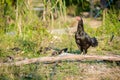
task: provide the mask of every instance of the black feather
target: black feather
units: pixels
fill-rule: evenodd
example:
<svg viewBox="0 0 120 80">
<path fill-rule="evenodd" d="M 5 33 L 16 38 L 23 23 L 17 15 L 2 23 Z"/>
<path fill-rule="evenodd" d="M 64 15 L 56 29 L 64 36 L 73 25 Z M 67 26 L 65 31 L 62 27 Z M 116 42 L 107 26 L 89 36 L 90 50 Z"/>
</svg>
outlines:
<svg viewBox="0 0 120 80">
<path fill-rule="evenodd" d="M 98 42 L 96 38 L 94 36 L 92 39 L 91 37 L 91 42 L 92 42 L 91 46 L 94 47 L 98 46 Z"/>
<path fill-rule="evenodd" d="M 77 32 L 75 34 L 75 40 L 78 47 L 81 51 L 82 52 L 84 53 L 82 54 L 86 54 L 87 53 L 87 49 L 91 46 L 94 47 L 98 45 L 98 42 L 96 38 L 95 37 L 91 38 L 90 37 L 84 30 L 83 23 L 83 22 L 82 18 L 81 18 L 78 23 Z"/>
</svg>

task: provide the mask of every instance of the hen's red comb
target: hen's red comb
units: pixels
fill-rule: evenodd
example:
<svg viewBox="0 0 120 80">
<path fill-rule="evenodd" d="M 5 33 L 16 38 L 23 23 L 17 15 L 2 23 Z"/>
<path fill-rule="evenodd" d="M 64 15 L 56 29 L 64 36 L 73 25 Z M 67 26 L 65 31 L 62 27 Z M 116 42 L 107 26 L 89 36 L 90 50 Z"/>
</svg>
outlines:
<svg viewBox="0 0 120 80">
<path fill-rule="evenodd" d="M 78 16 L 77 15 L 76 20 L 80 21 L 81 19 L 82 18 Z"/>
</svg>

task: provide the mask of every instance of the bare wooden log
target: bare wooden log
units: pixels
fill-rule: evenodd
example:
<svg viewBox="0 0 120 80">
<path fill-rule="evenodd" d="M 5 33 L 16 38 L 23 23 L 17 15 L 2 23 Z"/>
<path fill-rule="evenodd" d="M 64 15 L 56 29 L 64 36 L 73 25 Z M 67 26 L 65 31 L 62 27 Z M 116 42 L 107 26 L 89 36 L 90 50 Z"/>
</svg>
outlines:
<svg viewBox="0 0 120 80">
<path fill-rule="evenodd" d="M 37 62 L 54 62 L 58 61 L 71 60 L 75 61 L 76 60 L 102 60 L 115 61 L 120 61 L 120 56 L 105 56 L 91 55 L 78 55 L 70 54 L 72 55 L 67 55 L 52 57 L 43 57 L 37 58 L 27 59 L 15 62 L 7 63 L 0 63 L 0 67 L 1 66 L 5 65 L 3 66 L 9 66 L 13 65 L 18 66 L 22 65 L 29 64 Z"/>
</svg>

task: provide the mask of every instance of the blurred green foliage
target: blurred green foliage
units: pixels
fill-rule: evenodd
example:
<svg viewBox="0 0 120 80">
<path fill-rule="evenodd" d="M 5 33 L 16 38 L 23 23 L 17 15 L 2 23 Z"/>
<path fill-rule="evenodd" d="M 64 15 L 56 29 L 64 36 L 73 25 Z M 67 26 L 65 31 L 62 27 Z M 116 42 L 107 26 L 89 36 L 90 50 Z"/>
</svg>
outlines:
<svg viewBox="0 0 120 80">
<path fill-rule="evenodd" d="M 72 53 L 80 53 L 75 42 L 74 35 L 67 34 L 57 35 L 57 39 L 52 40 L 54 35 L 52 35 L 47 31 L 56 28 L 67 27 L 71 23 L 66 21 L 66 14 L 71 13 L 75 15 L 73 16 L 80 15 L 82 11 L 83 12 L 85 11 L 89 11 L 90 7 L 89 0 L 51 0 L 51 3 L 46 1 L 47 0 L 40 0 L 43 4 L 46 11 L 46 15 L 44 16 L 42 15 L 38 17 L 35 11 L 33 11 L 27 1 L 31 1 L 29 0 L 0 0 L 0 62 L 5 62 L 6 56 L 23 57 L 31 58 L 35 57 L 46 56 L 46 54 L 37 53 L 37 51 L 39 51 L 41 46 L 44 47 L 49 46 L 52 41 L 53 47 L 60 49 L 64 48 L 68 48 L 68 51 Z M 0 69 L 0 80 L 50 80 L 50 78 L 53 78 L 57 80 L 64 80 L 64 79 L 68 80 L 72 78 L 80 80 L 85 78 L 87 75 L 87 77 L 91 76 L 91 72 L 90 74 L 86 74 L 86 70 L 88 72 L 86 69 L 90 68 L 90 71 L 95 68 L 96 71 L 101 69 L 101 65 L 106 66 L 101 63 L 96 62 L 94 66 L 89 62 L 85 62 L 85 64 L 77 62 L 71 63 L 73 62 L 68 61 L 60 63 L 56 66 L 53 64 L 49 64 L 37 63 L 21 66 L 1 66 Z M 84 23 L 85 25 L 85 30 L 92 38 L 93 36 L 97 37 L 99 43 L 98 47 L 97 47 L 93 49 L 97 49 L 94 52 L 90 51 L 91 53 L 101 55 L 105 55 L 107 54 L 102 51 L 109 51 L 109 53 L 113 55 L 116 54 L 120 55 L 120 27 L 120 23 L 118 20 L 118 16 L 120 11 L 113 9 L 108 10 L 108 11 L 105 16 L 105 24 L 95 29 L 92 28 L 88 25 Z M 112 66 L 112 71 L 115 68 L 114 74 L 113 73 L 113 72 L 109 73 L 109 75 L 105 73 L 106 75 L 101 77 L 101 74 L 100 77 L 102 79 L 109 79 L 113 77 L 113 80 L 120 76 L 116 75 L 117 72 L 119 75 L 119 70 L 116 69 L 120 69 Z M 52 17 L 56 11 L 54 10 L 57 10 L 58 18 L 54 19 L 52 19 Z M 17 52 L 10 49 L 16 48 L 14 47 L 20 48 L 21 52 Z M 112 42 L 109 43 L 109 42 L 111 35 L 115 36 Z M 54 72 L 53 68 L 55 67 L 56 71 L 55 70 L 55 75 L 51 76 Z M 19 35 L 20 28 L 21 28 L 21 31 L 22 35 Z M 43 21 L 43 17 L 47 18 L 45 19 L 47 20 Z M 102 72 L 103 74 L 103 69 L 106 67 L 102 67 Z M 97 65 L 98 67 L 95 66 Z"/>
<path fill-rule="evenodd" d="M 35 11 L 33 11 L 28 3 L 29 0 L 23 1 L 25 0 L 2 0 L 0 3 L 0 11 L 1 9 L 0 17 L 3 17 L 1 18 L 0 19 L 0 42 L 1 42 L 0 46 L 2 47 L 1 49 L 1 53 L 5 52 L 3 51 L 7 52 L 6 48 L 8 48 L 18 46 L 24 50 L 27 53 L 31 52 L 32 53 L 36 53 L 40 46 L 43 46 L 43 42 L 47 41 L 46 42 L 44 46 L 47 46 L 51 40 L 52 39 L 52 35 L 47 31 L 47 29 L 51 29 L 58 28 L 65 26 L 65 27 L 69 25 L 71 23 L 67 22 L 66 23 L 66 18 L 62 18 L 60 17 L 65 17 L 67 13 L 67 9 L 69 9 L 73 11 L 74 15 L 80 15 L 80 12 L 85 11 L 89 11 L 90 8 L 89 7 L 90 5 L 88 0 L 63 0 L 65 1 L 57 0 L 52 0 L 51 3 L 44 0 L 45 1 L 40 1 L 43 2 L 45 10 L 46 10 L 46 15 L 44 16 L 43 15 L 38 17 Z M 120 24 L 118 20 L 119 11 L 114 9 L 109 9 L 105 16 L 105 24 L 100 27 L 96 29 L 91 29 L 93 28 L 87 27 L 90 25 L 85 25 L 85 28 L 86 32 L 92 36 L 96 36 L 100 37 L 103 35 L 112 36 L 110 35 L 120 36 L 120 30 L 119 26 Z M 74 39 L 73 35 L 69 40 L 69 36 L 65 35 L 62 35 L 63 41 L 61 44 L 64 44 L 64 42 L 68 42 L 65 44 L 67 45 L 61 45 L 57 43 L 58 47 L 62 48 L 64 46 L 64 47 L 68 47 L 71 52 L 71 49 L 77 49 Z M 55 11 L 56 7 L 58 11 L 58 19 L 52 19 L 52 16 L 54 16 Z M 46 21 L 43 20 L 43 16 L 44 17 L 46 17 Z M 114 45 L 113 48 L 114 48 L 119 47 Z M 19 35 L 20 33 L 21 31 L 21 36 Z M 72 46 L 70 45 L 74 45 L 74 47 Z M 96 34 L 91 34 L 94 33 Z M 2 45 L 5 44 L 4 46 Z M 59 19 L 61 20 L 58 20 Z"/>
<path fill-rule="evenodd" d="M 119 13 L 117 13 L 118 11 L 119 10 L 111 9 L 110 10 L 109 9 L 105 15 L 105 21 L 102 23 L 104 23 L 100 28 L 99 26 L 97 34 L 101 35 L 102 34 L 106 34 L 110 35 L 114 34 L 116 36 L 120 36 L 120 28 L 119 27 L 120 23 L 118 19 L 120 19 L 118 17 Z M 120 13 L 120 10 L 119 11 Z"/>
<path fill-rule="evenodd" d="M 80 15 L 82 11 L 83 12 L 86 11 L 90 11 L 90 2 L 86 0 L 65 0 L 65 2 L 67 7 L 72 6 L 76 6 L 75 11 L 75 15 Z"/>
<path fill-rule="evenodd" d="M 28 55 L 30 53 L 36 53 L 36 52 L 39 48 L 40 47 L 42 42 L 45 38 L 50 39 L 51 37 L 51 36 L 48 32 L 44 26 L 42 19 L 41 19 L 36 15 L 35 11 L 33 11 L 28 3 L 29 0 L 23 1 L 25 0 L 3 0 L 1 1 L 0 2 L 0 11 L 1 9 L 0 18 L 1 16 L 0 21 L 0 56 L 5 56 L 14 54 L 10 51 L 11 48 L 18 47 L 24 51 L 24 53 L 29 53 L 25 55 Z M 46 45 L 48 42 L 49 41 L 46 41 Z M 21 36 L 20 34 L 21 32 Z"/>
</svg>

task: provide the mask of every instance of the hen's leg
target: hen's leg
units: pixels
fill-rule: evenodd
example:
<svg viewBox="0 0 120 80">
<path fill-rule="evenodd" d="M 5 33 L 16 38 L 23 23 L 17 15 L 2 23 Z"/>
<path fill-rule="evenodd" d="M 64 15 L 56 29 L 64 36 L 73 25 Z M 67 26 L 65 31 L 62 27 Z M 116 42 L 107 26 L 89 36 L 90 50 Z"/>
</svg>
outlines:
<svg viewBox="0 0 120 80">
<path fill-rule="evenodd" d="M 83 49 L 83 54 L 86 54 L 87 52 L 87 50 L 85 49 Z"/>
<path fill-rule="evenodd" d="M 79 45 L 77 45 L 79 49 L 81 52 L 80 54 L 82 54 L 83 50 Z"/>
<path fill-rule="evenodd" d="M 84 53 L 84 49 L 83 48 L 79 49 L 81 50 L 81 55 L 85 54 Z"/>
</svg>

